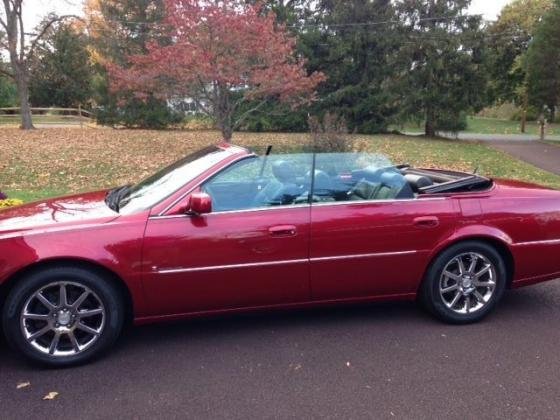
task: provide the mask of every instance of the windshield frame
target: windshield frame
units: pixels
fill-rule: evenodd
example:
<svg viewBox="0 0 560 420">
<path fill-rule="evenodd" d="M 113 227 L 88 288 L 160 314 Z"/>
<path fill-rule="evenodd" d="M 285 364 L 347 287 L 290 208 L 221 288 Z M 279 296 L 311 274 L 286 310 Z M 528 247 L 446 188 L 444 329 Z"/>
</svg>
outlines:
<svg viewBox="0 0 560 420">
<path fill-rule="evenodd" d="M 238 147 L 231 147 L 228 145 L 212 145 L 196 151 L 163 168 L 141 181 L 133 185 L 125 196 L 123 196 L 119 204 L 119 214 L 126 215 L 138 213 L 145 211 L 152 210 L 172 197 L 203 175 L 214 168 L 224 162 L 229 160 L 243 149 Z M 161 188 L 161 184 L 157 184 L 167 176 L 180 173 L 181 169 L 188 173 L 188 165 L 195 164 L 191 169 L 193 172 L 187 176 L 182 175 L 182 180 L 172 184 L 171 188 L 163 193 L 157 193 Z M 147 193 L 152 192 L 153 199 L 145 199 L 146 195 L 134 197 L 134 192 L 140 192 L 142 188 L 146 188 Z M 140 203 L 139 201 L 144 198 L 146 202 Z M 215 154 L 214 159 L 207 158 Z M 197 161 L 200 167 L 196 167 Z M 209 161 L 204 162 L 205 158 Z M 137 205 L 133 205 L 135 201 Z"/>
</svg>

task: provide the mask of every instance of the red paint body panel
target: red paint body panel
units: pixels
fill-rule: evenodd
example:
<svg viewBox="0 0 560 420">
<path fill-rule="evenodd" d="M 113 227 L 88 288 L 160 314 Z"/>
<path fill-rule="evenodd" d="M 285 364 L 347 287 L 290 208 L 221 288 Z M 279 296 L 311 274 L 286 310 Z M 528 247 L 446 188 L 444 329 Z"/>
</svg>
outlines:
<svg viewBox="0 0 560 420">
<path fill-rule="evenodd" d="M 354 203 L 339 205 L 314 206 L 312 210 L 311 265 L 311 280 L 313 296 L 316 300 L 415 293 L 424 272 L 427 255 L 438 243 L 453 233 L 459 216 L 458 208 L 452 198 L 368 203 Z M 435 226 L 425 226 L 415 221 L 428 215 L 433 217 L 439 223 Z"/>
<path fill-rule="evenodd" d="M 106 191 L 43 201 L 0 212 L 0 288 L 22 270 L 40 263 L 61 260 L 88 261 L 116 274 L 130 290 L 136 319 L 141 322 L 268 308 L 287 308 L 338 303 L 413 298 L 432 259 L 445 248 L 458 241 L 475 238 L 499 242 L 512 254 L 515 287 L 560 277 L 560 192 L 514 181 L 497 181 L 495 187 L 486 192 L 426 196 L 415 200 L 320 204 L 272 208 L 260 211 L 223 212 L 197 216 L 185 215 L 190 195 L 206 179 L 233 163 L 250 155 L 244 149 L 232 147 L 230 155 L 150 209 L 133 214 L 121 215 L 109 209 L 104 202 Z"/>
<path fill-rule="evenodd" d="M 309 206 L 295 208 L 239 213 L 211 214 L 199 217 L 153 218 L 149 220 L 145 236 L 144 255 L 145 289 L 151 303 L 151 313 L 155 315 L 170 313 L 180 313 L 299 302 L 309 300 L 309 272 L 307 260 L 309 245 Z M 291 225 L 297 230 L 295 236 L 274 236 L 269 230 L 274 226 Z M 177 269 L 202 269 L 202 271 L 172 272 Z M 255 266 L 260 263 L 271 263 L 271 265 Z M 207 267 L 218 267 L 208 271 Z M 244 264 L 248 266 L 233 267 Z"/>
</svg>

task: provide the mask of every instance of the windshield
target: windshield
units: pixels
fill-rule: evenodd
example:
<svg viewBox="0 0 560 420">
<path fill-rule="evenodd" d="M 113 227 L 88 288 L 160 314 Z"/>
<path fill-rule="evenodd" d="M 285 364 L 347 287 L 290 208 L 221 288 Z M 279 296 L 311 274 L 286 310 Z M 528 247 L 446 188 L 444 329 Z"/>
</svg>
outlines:
<svg viewBox="0 0 560 420">
<path fill-rule="evenodd" d="M 392 168 L 394 166 L 390 159 L 385 155 L 378 153 L 320 153 L 316 155 L 315 169 L 323 171 L 327 173 L 334 173 L 343 174 L 362 169 L 371 169 Z"/>
<path fill-rule="evenodd" d="M 121 213 L 129 214 L 138 211 L 147 209 L 151 207 L 172 194 L 204 172 L 228 156 L 233 152 L 213 146 L 196 152 L 186 157 L 163 169 L 152 176 L 137 184 L 129 188 L 124 196 L 120 201 L 118 208 Z"/>
</svg>

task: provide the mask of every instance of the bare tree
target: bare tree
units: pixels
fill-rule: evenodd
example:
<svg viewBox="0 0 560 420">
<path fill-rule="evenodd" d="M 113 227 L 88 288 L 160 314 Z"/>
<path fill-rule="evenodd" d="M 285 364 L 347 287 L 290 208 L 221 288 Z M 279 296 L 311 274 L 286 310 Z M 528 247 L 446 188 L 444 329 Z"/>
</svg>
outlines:
<svg viewBox="0 0 560 420">
<path fill-rule="evenodd" d="M 9 56 L 10 64 L 8 69 L 0 67 L 0 73 L 4 74 L 13 79 L 16 84 L 20 103 L 21 115 L 21 129 L 34 129 L 33 125 L 29 100 L 29 82 L 30 80 L 29 69 L 31 61 L 41 39 L 54 24 L 63 20 L 70 18 L 79 18 L 72 15 L 57 16 L 52 14 L 45 18 L 38 28 L 36 32 L 32 33 L 25 32 L 23 18 L 23 0 L 1 0 L 0 11 L 0 30 L 6 34 L 0 38 L 0 49 L 7 51 Z"/>
</svg>

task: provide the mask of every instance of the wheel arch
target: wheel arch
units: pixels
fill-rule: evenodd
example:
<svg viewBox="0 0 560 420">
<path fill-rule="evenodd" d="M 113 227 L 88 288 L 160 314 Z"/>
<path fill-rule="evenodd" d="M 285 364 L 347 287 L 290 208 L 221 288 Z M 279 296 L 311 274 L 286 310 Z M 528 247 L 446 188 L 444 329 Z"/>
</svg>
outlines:
<svg viewBox="0 0 560 420">
<path fill-rule="evenodd" d="M 134 315 L 134 303 L 130 289 L 119 275 L 112 270 L 98 263 L 84 259 L 76 258 L 54 258 L 35 262 L 22 268 L 9 276 L 0 286 L 0 309 L 2 309 L 5 301 L 10 292 L 26 275 L 50 268 L 55 267 L 65 267 L 80 268 L 96 272 L 106 278 L 116 286 L 125 304 L 125 321 L 127 325 L 132 323 Z"/>
<path fill-rule="evenodd" d="M 484 243 L 494 248 L 499 253 L 503 260 L 506 267 L 507 287 L 509 290 L 512 286 L 515 273 L 515 263 L 513 255 L 507 241 L 502 238 L 489 235 L 468 235 L 455 238 L 445 243 L 436 249 L 431 255 L 428 263 L 424 271 L 420 286 L 421 288 L 424 281 L 430 268 L 439 255 L 451 247 L 461 243 L 474 241 Z"/>
</svg>

